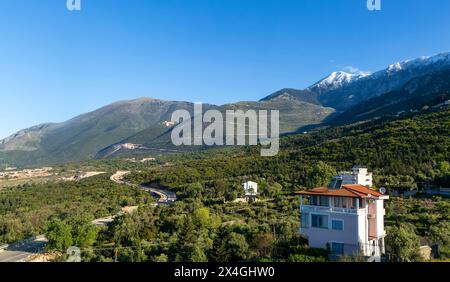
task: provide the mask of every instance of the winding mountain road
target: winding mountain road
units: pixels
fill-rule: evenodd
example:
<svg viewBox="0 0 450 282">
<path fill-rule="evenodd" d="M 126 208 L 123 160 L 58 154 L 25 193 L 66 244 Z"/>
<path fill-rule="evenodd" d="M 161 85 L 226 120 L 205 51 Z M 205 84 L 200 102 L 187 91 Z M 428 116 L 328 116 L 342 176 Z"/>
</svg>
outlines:
<svg viewBox="0 0 450 282">
<path fill-rule="evenodd" d="M 159 199 L 155 205 L 164 204 L 168 204 L 172 203 L 177 200 L 177 195 L 173 192 L 157 188 L 141 185 L 134 184 L 123 180 L 124 176 L 130 173 L 129 171 L 118 171 L 113 175 L 112 175 L 110 179 L 115 182 L 119 184 L 122 184 L 127 185 L 132 187 L 136 187 L 143 190 L 156 195 L 160 198 Z"/>
</svg>

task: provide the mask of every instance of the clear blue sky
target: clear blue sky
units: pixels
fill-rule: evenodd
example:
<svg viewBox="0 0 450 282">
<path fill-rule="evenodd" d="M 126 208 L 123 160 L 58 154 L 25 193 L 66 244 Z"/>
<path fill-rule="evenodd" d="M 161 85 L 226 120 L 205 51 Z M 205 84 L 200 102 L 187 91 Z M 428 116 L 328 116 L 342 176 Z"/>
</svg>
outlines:
<svg viewBox="0 0 450 282">
<path fill-rule="evenodd" d="M 382 0 L 383 8 L 379 13 L 366 10 L 366 0 L 113 0 L 82 0 L 82 12 L 69 12 L 66 8 L 66 0 L 0 0 L 0 139 L 20 129 L 44 122 L 59 122 L 118 100 L 147 96 L 164 99 L 198 101 L 219 104 L 241 100 L 257 100 L 283 87 L 304 88 L 331 72 L 349 66 L 364 70 L 375 71 L 397 61 L 450 50 L 450 0 Z"/>
</svg>

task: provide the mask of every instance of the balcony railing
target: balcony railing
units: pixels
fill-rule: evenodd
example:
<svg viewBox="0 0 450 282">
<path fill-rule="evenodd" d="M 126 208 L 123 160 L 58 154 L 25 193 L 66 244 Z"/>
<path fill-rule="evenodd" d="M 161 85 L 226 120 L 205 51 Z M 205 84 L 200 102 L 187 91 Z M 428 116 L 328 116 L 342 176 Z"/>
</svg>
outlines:
<svg viewBox="0 0 450 282">
<path fill-rule="evenodd" d="M 365 213 L 366 209 L 361 209 L 341 208 L 337 207 L 321 206 L 305 205 L 301 205 L 301 211 L 304 212 L 331 212 L 335 213 L 354 214 L 360 214 Z"/>
</svg>

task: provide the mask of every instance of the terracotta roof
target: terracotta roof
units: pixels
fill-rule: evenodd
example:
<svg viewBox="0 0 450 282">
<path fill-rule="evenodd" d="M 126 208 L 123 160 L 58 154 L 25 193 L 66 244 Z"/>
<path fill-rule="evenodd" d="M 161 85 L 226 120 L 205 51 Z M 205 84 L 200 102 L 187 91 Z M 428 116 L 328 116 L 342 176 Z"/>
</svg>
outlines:
<svg viewBox="0 0 450 282">
<path fill-rule="evenodd" d="M 341 189 L 331 189 L 323 187 L 314 188 L 306 191 L 300 191 L 295 194 L 306 195 L 329 196 L 345 197 L 360 198 L 379 197 L 384 195 L 365 186 L 359 185 L 343 185 Z"/>
<path fill-rule="evenodd" d="M 370 194 L 371 195 L 377 197 L 383 196 L 384 195 L 375 190 L 369 188 L 365 186 L 357 184 L 349 184 L 347 185 L 343 185 L 343 188 L 348 189 L 361 193 L 368 195 Z"/>
</svg>

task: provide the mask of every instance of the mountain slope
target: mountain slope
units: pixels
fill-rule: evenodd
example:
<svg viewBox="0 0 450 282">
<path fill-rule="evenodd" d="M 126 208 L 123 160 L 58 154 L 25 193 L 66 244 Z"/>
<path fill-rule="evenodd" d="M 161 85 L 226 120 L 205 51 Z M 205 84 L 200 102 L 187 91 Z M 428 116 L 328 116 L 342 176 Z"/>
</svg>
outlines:
<svg viewBox="0 0 450 282">
<path fill-rule="evenodd" d="M 300 127 L 319 124 L 335 111 L 331 108 L 327 108 L 317 105 L 304 102 L 283 100 L 276 101 L 246 102 L 240 102 L 232 104 L 228 104 L 214 108 L 221 112 L 225 118 L 227 110 L 253 110 L 257 111 L 262 110 L 280 110 L 280 133 L 296 132 Z M 205 147 L 189 146 L 176 146 L 172 144 L 171 137 L 171 131 L 173 127 L 162 124 L 158 124 L 141 131 L 123 140 L 119 144 L 114 144 L 105 148 L 98 153 L 96 158 L 101 158 L 131 155 L 172 152 L 179 152 L 205 149 Z M 130 150 L 120 144 L 139 144 L 138 148 Z M 228 124 L 225 121 L 224 130 Z"/>
<path fill-rule="evenodd" d="M 289 88 L 285 88 L 273 93 L 270 95 L 260 100 L 262 102 L 266 102 L 289 101 L 294 101 L 305 102 L 317 105 L 321 105 L 321 104 L 318 99 L 317 94 L 309 90 L 300 90 Z"/>
<path fill-rule="evenodd" d="M 117 102 L 86 114 L 81 115 L 63 123 L 53 124 L 30 128 L 1 141 L 0 146 L 0 156 L 5 162 L 15 165 L 23 165 L 84 160 L 92 158 L 103 148 L 127 138 L 151 126 L 170 119 L 172 112 L 176 109 L 185 109 L 192 112 L 193 104 L 186 102 L 165 101 L 149 98 L 142 98 L 134 100 Z"/>
<path fill-rule="evenodd" d="M 423 57 L 394 64 L 383 70 L 361 78 L 336 89 L 329 89 L 319 94 L 319 101 L 326 106 L 332 107 L 338 110 L 345 110 L 357 104 L 365 101 L 371 98 L 399 89 L 411 79 L 438 71 L 450 69 L 450 53 L 443 53 L 430 57 Z"/>
<path fill-rule="evenodd" d="M 371 98 L 393 91 L 401 89 L 407 82 L 415 78 L 435 72 L 450 69 L 450 53 L 443 53 L 428 57 L 422 57 L 415 59 L 396 63 L 389 66 L 385 69 L 372 74 L 362 73 L 352 74 L 344 72 L 335 72 L 304 90 L 289 89 L 276 92 L 264 98 L 263 101 L 283 100 L 297 100 L 315 103 L 323 106 L 333 108 L 339 111 L 344 111 L 354 106 Z"/>
<path fill-rule="evenodd" d="M 417 109 L 421 105 L 434 105 L 448 99 L 448 70 L 450 70 L 450 53 L 443 53 L 432 57 L 423 57 L 394 64 L 383 70 L 369 75 L 365 73 L 352 74 L 344 72 L 335 72 L 304 90 L 283 89 L 268 96 L 258 102 L 240 102 L 221 106 L 204 105 L 204 110 L 217 109 L 223 112 L 228 109 L 280 110 L 280 133 L 289 133 L 320 124 L 325 120 L 333 120 L 338 124 L 351 122 L 396 113 L 405 110 Z M 142 98 L 134 100 L 117 102 L 86 114 L 81 115 L 63 123 L 45 124 L 20 131 L 12 136 L 0 141 L 0 161 L 16 166 L 57 163 L 115 156 L 119 154 L 139 153 L 139 148 L 128 149 L 127 143 L 140 144 L 143 150 L 183 150 L 187 148 L 174 148 L 170 141 L 170 128 L 164 126 L 164 122 L 170 120 L 173 112 L 179 109 L 188 110 L 192 115 L 193 103 L 172 101 L 166 101 L 149 98 Z M 332 119 L 340 114 L 340 118 Z"/>
<path fill-rule="evenodd" d="M 306 89 L 312 92 L 317 93 L 319 96 L 324 93 L 338 89 L 351 84 L 365 77 L 369 76 L 369 74 L 361 72 L 359 73 L 349 73 L 342 71 L 337 71 L 339 72 L 334 72 L 330 74 L 330 75 L 309 87 Z"/>
<path fill-rule="evenodd" d="M 323 120 L 333 113 L 335 109 L 323 107 L 322 106 L 306 102 L 295 100 L 270 100 L 272 101 L 248 102 L 241 102 L 222 106 L 222 111 L 229 110 L 255 110 L 255 111 L 268 109 L 279 110 L 280 112 L 280 133 L 286 133 L 295 132 L 303 126 L 320 124 Z"/>
<path fill-rule="evenodd" d="M 372 98 L 355 106 L 340 114 L 328 122 L 329 125 L 349 124 L 358 121 L 385 116 L 397 116 L 401 114 L 413 113 L 442 106 L 450 99 L 450 69 L 429 74 L 415 78 L 404 85 L 401 89 L 389 92 L 385 94 L 378 96 Z"/>
<path fill-rule="evenodd" d="M 172 144 L 170 130 L 163 122 L 170 121 L 173 111 L 183 109 L 189 111 L 193 117 L 194 104 L 187 102 L 166 101 L 148 98 L 142 98 L 134 100 L 117 102 L 86 114 L 81 115 L 63 123 L 43 125 L 24 130 L 0 142 L 0 157 L 4 162 L 15 166 L 58 163 L 133 154 L 155 152 L 165 152 L 201 149 L 197 147 L 176 147 Z M 310 103 L 295 101 L 263 101 L 261 102 L 243 102 L 221 106 L 203 104 L 203 110 L 214 109 L 224 112 L 228 109 L 255 110 L 280 110 L 280 127 L 281 133 L 296 131 L 301 126 L 320 123 L 335 110 Z M 123 146 L 128 143 L 143 145 L 137 146 Z"/>
</svg>

